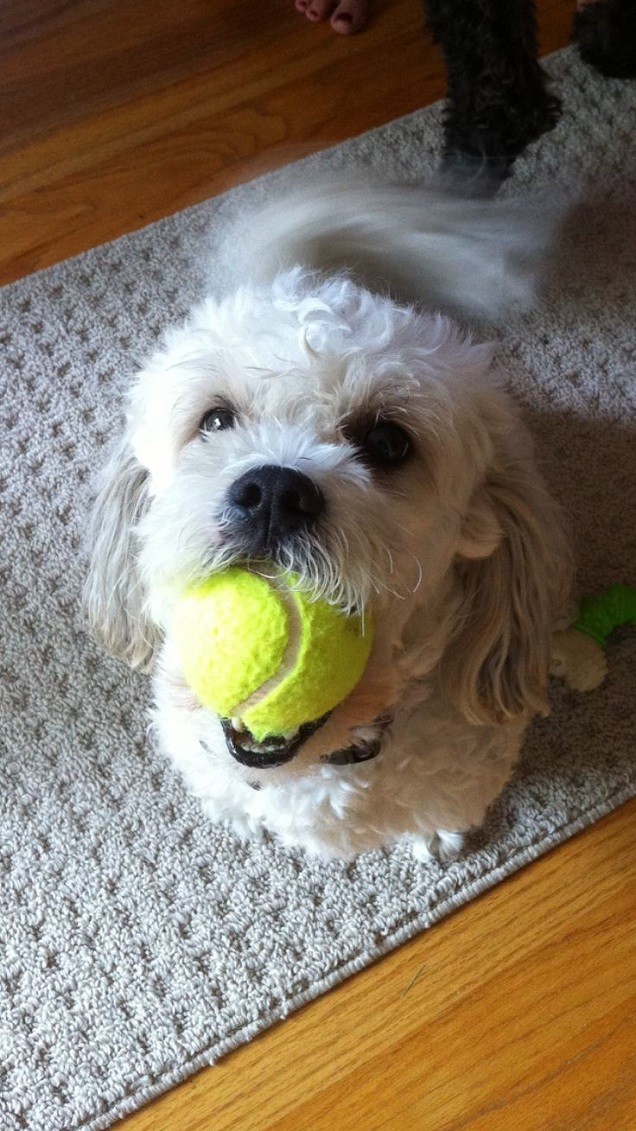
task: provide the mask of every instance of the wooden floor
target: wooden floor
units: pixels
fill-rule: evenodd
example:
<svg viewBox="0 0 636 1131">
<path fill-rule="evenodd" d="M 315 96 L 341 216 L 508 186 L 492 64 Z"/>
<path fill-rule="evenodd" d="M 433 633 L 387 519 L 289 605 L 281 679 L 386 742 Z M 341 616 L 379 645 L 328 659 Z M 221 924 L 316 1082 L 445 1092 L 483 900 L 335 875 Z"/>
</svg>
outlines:
<svg viewBox="0 0 636 1131">
<path fill-rule="evenodd" d="M 469 1128 L 473 1131 L 618 1131 L 636 1128 L 634 987 L 636 974 L 634 802 L 268 1033 L 126 1121 L 127 1131 L 322 1131 L 415 1131 Z M 286 0 L 6 0 L 0 6 L 0 281 L 4 282 L 122 234 L 288 161 L 420 107 L 444 93 L 440 60 L 423 32 L 419 0 L 375 0 L 373 26 L 353 39 L 336 37 L 325 27 L 307 25 Z M 572 15 L 570 0 L 539 0 L 541 46 L 544 53 L 566 44 Z"/>
</svg>

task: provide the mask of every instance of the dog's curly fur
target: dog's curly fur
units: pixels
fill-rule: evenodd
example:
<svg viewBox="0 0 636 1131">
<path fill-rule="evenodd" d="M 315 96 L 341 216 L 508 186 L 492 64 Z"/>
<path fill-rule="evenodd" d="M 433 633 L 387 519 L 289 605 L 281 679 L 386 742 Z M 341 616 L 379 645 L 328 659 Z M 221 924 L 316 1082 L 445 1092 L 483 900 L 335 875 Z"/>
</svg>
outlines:
<svg viewBox="0 0 636 1131">
<path fill-rule="evenodd" d="M 453 174 L 456 168 L 472 165 L 471 191 L 485 194 L 494 190 L 509 174 L 515 159 L 526 146 L 554 127 L 560 117 L 560 105 L 538 60 L 535 9 L 534 0 L 423 0 L 427 24 L 444 57 L 447 75 L 443 171 Z M 626 78 L 636 75 L 636 7 L 633 0 L 593 0 L 575 16 L 574 31 L 583 58 L 607 75 Z"/>
<path fill-rule="evenodd" d="M 251 278 L 221 300 L 208 298 L 180 328 L 170 330 L 133 385 L 124 435 L 105 474 L 95 513 L 92 563 L 87 592 L 90 618 L 114 653 L 155 671 L 155 724 L 159 741 L 211 815 L 248 834 L 264 827 L 312 852 L 346 856 L 408 837 L 421 852 L 456 853 L 467 830 L 482 823 L 488 806 L 508 780 L 530 717 L 544 708 L 552 631 L 567 603 L 571 565 L 559 515 L 534 466 L 529 439 L 492 363 L 492 352 L 442 314 L 401 303 L 336 268 L 339 258 L 384 277 L 405 263 L 434 302 L 492 312 L 527 293 L 527 248 L 539 238 L 536 225 L 524 234 L 523 212 L 501 203 L 451 200 L 415 189 L 345 187 L 260 214 L 241 252 L 235 238 L 229 246 Z M 266 557 L 299 576 L 301 585 L 343 608 L 372 612 L 376 627 L 372 656 L 359 686 L 283 767 L 251 768 L 233 757 L 222 722 L 198 703 L 184 681 L 170 634 L 175 598 L 184 584 L 246 559 L 243 527 L 229 501 L 238 478 L 263 467 L 293 469 L 314 481 L 326 503 L 317 523 L 269 541 Z M 381 423 L 405 438 L 404 456 L 385 466 L 373 462 L 366 439 Z M 217 431 L 201 430 L 209 410 L 221 413 Z M 326 274 L 315 270 L 320 258 L 332 269 Z"/>
</svg>

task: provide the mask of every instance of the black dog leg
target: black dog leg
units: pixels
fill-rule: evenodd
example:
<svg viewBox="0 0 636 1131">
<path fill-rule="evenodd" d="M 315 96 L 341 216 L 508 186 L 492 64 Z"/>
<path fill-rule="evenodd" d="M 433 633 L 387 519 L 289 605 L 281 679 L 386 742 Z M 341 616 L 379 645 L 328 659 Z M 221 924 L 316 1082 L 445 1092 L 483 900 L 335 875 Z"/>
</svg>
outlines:
<svg viewBox="0 0 636 1131">
<path fill-rule="evenodd" d="M 607 77 L 636 78 L 636 0 L 591 0 L 587 3 L 581 3 L 574 22 L 574 36 L 578 43 L 581 57 Z"/>
<path fill-rule="evenodd" d="M 556 124 L 560 113 L 559 100 L 549 92 L 545 74 L 538 62 L 534 5 L 533 0 L 424 0 L 428 26 L 443 52 L 447 71 L 447 96 L 443 172 L 461 179 L 471 191 L 484 194 L 494 191 L 509 174 L 515 158 L 527 145 Z"/>
</svg>

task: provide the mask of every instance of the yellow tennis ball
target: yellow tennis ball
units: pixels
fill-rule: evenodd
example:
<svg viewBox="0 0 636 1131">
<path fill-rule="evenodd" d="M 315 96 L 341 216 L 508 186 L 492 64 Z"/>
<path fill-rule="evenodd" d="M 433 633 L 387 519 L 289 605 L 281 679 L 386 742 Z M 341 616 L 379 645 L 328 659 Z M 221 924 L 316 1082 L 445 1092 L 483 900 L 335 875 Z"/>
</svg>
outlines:
<svg viewBox="0 0 636 1131">
<path fill-rule="evenodd" d="M 240 568 L 231 568 L 185 590 L 175 606 L 173 632 L 185 679 L 201 704 L 213 710 L 221 717 L 239 721 L 259 743 L 268 737 L 293 735 L 302 724 L 319 719 L 346 698 L 361 678 L 372 646 L 372 628 L 369 620 L 345 615 L 341 611 L 294 588 L 293 579 L 256 573 Z"/>
</svg>

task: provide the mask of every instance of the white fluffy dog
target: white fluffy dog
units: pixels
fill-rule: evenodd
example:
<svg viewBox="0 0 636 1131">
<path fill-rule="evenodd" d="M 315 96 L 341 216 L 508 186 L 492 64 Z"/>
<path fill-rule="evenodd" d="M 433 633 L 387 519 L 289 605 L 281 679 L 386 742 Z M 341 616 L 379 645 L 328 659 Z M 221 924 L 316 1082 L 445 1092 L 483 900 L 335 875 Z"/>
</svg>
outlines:
<svg viewBox="0 0 636 1131">
<path fill-rule="evenodd" d="M 557 511 L 534 467 L 528 436 L 492 368 L 492 347 L 477 343 L 437 308 L 492 315 L 528 296 L 533 284 L 527 256 L 541 234 L 525 215 L 507 204 L 456 200 L 414 189 L 343 186 L 274 208 L 247 227 L 242 251 L 230 246 L 244 266 L 248 281 L 220 301 L 208 298 L 179 329 L 170 329 L 132 387 L 124 436 L 108 468 L 96 510 L 88 602 L 91 619 L 114 653 L 154 671 L 155 721 L 158 738 L 211 818 L 227 822 L 245 836 L 267 827 L 288 844 L 328 856 L 348 856 L 408 837 L 418 853 L 453 856 L 510 777 L 528 721 L 544 707 L 552 631 L 567 603 L 571 566 Z M 346 610 L 372 611 L 376 629 L 372 656 L 359 686 L 313 734 L 280 737 L 273 766 L 253 740 L 199 705 L 184 682 L 171 637 L 173 600 L 185 584 L 235 563 L 291 568 L 307 588 Z M 427 309 L 396 301 L 368 279 L 388 279 L 401 296 L 419 294 Z"/>
</svg>

